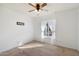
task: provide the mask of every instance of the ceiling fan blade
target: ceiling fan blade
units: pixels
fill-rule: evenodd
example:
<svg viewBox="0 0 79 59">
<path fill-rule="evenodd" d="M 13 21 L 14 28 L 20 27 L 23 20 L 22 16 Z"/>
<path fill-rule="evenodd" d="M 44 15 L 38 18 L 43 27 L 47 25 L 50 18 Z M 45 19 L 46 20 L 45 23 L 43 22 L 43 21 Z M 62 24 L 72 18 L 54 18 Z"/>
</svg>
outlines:
<svg viewBox="0 0 79 59">
<path fill-rule="evenodd" d="M 36 11 L 34 10 L 29 10 L 31 11 L 27 11 L 29 12 Z"/>
<path fill-rule="evenodd" d="M 29 3 L 28 2 L 29 5 L 35 8 L 36 8 L 33 4 Z"/>
<path fill-rule="evenodd" d="M 48 3 L 43 3 L 41 6 L 41 8 L 45 7 L 47 4 Z"/>
</svg>

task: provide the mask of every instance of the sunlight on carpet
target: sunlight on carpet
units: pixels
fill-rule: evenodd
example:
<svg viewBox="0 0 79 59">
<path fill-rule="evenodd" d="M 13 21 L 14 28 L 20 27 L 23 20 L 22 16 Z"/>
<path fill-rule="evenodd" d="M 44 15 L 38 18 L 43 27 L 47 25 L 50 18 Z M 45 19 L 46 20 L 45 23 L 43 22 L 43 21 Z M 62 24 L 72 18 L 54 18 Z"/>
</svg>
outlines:
<svg viewBox="0 0 79 59">
<path fill-rule="evenodd" d="M 45 46 L 43 44 L 39 44 L 35 43 L 36 44 L 30 44 L 23 46 L 17 48 L 21 49 L 32 48 L 40 47 Z"/>
</svg>

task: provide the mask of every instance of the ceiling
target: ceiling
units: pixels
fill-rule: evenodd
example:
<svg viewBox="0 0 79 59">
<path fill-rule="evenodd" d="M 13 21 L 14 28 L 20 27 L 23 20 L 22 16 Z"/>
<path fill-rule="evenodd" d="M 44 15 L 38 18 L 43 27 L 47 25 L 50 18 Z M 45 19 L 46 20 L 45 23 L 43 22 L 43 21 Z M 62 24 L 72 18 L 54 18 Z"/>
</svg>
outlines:
<svg viewBox="0 0 79 59">
<path fill-rule="evenodd" d="M 78 8 L 79 7 L 79 3 L 48 3 L 47 6 L 46 6 L 42 9 L 48 10 L 48 12 L 52 13 L 53 11 L 56 12 L 60 11 L 65 10 L 76 8 Z M 0 4 L 1 5 L 6 7 L 7 8 L 20 12 L 26 13 L 30 10 L 31 10 L 35 9 L 31 6 L 27 4 L 29 3 L 3 3 L 5 4 Z M 34 11 L 34 13 L 35 13 L 35 12 Z"/>
</svg>

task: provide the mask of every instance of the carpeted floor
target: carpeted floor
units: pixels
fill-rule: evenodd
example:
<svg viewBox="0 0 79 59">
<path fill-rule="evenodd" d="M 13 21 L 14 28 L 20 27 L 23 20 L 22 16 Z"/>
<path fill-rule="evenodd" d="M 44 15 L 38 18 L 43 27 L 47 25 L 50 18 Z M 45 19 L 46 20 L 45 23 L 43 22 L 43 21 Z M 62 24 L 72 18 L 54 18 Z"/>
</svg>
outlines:
<svg viewBox="0 0 79 59">
<path fill-rule="evenodd" d="M 1 53 L 0 54 L 2 56 L 79 56 L 79 52 L 75 50 L 67 48 L 56 46 L 43 43 L 39 42 L 30 42 L 30 43 L 23 45 L 23 46 L 12 49 L 12 50 Z"/>
</svg>

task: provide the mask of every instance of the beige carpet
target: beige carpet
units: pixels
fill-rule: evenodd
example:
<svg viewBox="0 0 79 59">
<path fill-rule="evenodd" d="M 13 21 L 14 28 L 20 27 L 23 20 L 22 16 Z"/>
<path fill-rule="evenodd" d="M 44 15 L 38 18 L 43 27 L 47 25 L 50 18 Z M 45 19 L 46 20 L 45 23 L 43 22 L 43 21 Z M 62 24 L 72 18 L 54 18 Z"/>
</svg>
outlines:
<svg viewBox="0 0 79 59">
<path fill-rule="evenodd" d="M 30 43 L 23 45 L 25 46 L 18 47 L 9 51 L 3 52 L 4 53 L 0 53 L 1 56 L 79 56 L 79 52 L 75 50 L 67 48 L 56 46 L 43 43 L 39 42 L 30 42 Z"/>
</svg>

